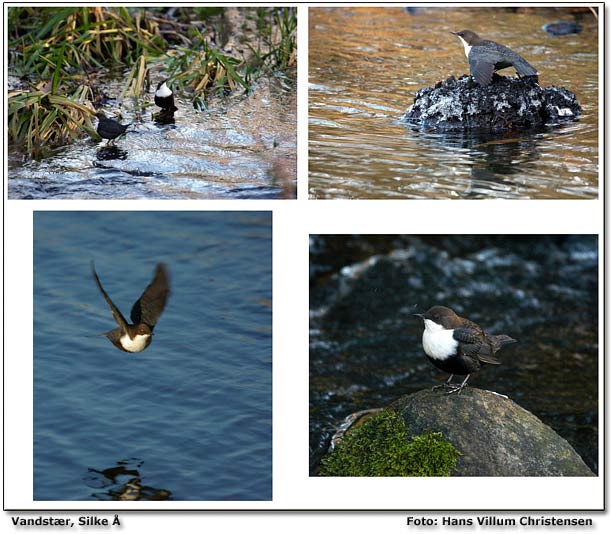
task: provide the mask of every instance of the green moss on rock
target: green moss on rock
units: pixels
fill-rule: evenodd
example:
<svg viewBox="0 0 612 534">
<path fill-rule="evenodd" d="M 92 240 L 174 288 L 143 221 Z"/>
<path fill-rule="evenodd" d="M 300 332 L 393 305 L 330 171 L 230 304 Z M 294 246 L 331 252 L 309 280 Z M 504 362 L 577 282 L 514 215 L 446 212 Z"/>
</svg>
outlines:
<svg viewBox="0 0 612 534">
<path fill-rule="evenodd" d="M 407 428 L 400 414 L 392 410 L 384 410 L 348 432 L 334 450 L 322 460 L 319 474 L 329 476 L 448 476 L 455 467 L 459 453 L 453 445 L 444 440 L 440 432 L 428 432 L 415 437 L 409 442 L 407 438 Z"/>
</svg>

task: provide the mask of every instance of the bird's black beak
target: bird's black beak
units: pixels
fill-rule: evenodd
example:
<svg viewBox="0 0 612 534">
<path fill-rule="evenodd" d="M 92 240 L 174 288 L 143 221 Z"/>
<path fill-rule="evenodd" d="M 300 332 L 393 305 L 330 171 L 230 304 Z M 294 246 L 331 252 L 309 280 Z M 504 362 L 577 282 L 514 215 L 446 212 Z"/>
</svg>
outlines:
<svg viewBox="0 0 612 534">
<path fill-rule="evenodd" d="M 451 31 L 450 33 L 454 35 L 458 35 L 458 32 L 455 32 Z"/>
<path fill-rule="evenodd" d="M 411 315 L 418 317 L 422 319 L 423 318 L 423 314 L 415 313 Z"/>
</svg>

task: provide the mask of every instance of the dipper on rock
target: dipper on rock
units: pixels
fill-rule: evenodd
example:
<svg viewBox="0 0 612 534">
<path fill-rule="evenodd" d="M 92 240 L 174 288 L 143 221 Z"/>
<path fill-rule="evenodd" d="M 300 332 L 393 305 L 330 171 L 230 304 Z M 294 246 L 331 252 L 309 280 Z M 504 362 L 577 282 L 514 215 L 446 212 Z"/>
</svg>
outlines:
<svg viewBox="0 0 612 534">
<path fill-rule="evenodd" d="M 523 58 L 518 54 L 505 46 L 493 41 L 481 39 L 476 33 L 469 30 L 462 30 L 457 32 L 450 32 L 459 38 L 464 46 L 465 52 L 469 62 L 471 74 L 481 87 L 488 86 L 491 82 L 494 71 L 513 66 L 519 75 L 528 76 L 534 76 L 539 73 Z"/>
<path fill-rule="evenodd" d="M 174 104 L 173 91 L 167 86 L 166 79 L 158 84 L 155 94 L 154 99 L 155 104 L 159 107 L 165 112 L 175 112 L 178 108 Z"/>
<path fill-rule="evenodd" d="M 442 306 L 434 306 L 423 314 L 413 314 L 423 319 L 425 328 L 422 339 L 423 347 L 427 357 L 432 364 L 451 375 L 445 384 L 434 386 L 434 390 L 441 387 L 448 390 L 446 394 L 459 393 L 465 387 L 471 373 L 478 371 L 485 364 L 499 365 L 501 361 L 493 355 L 505 344 L 516 342 L 516 340 L 506 335 L 489 335 L 477 324 L 467 319 L 457 316 L 453 310 Z M 454 374 L 467 375 L 461 384 L 453 384 L 451 381 Z"/>
<path fill-rule="evenodd" d="M 140 352 L 147 348 L 151 342 L 154 328 L 165 306 L 169 293 L 169 276 L 166 266 L 161 263 L 156 266 L 154 278 L 131 308 L 130 318 L 134 324 L 129 324 L 118 308 L 117 308 L 104 289 L 95 270 L 93 261 L 91 267 L 93 276 L 98 288 L 109 306 L 116 322 L 120 326 L 103 334 L 120 350 L 133 353 Z"/>
<path fill-rule="evenodd" d="M 97 111 L 96 116 L 99 120 L 97 131 L 102 138 L 109 140 L 109 142 L 124 134 L 130 125 L 123 125 L 112 119 L 107 118 L 102 111 Z"/>
</svg>

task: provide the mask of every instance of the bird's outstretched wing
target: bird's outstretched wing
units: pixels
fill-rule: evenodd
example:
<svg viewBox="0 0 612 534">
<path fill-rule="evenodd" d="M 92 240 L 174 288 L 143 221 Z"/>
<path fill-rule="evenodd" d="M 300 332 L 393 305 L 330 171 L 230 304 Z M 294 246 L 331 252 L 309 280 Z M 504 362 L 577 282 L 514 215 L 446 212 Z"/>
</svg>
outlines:
<svg viewBox="0 0 612 534">
<path fill-rule="evenodd" d="M 134 324 L 145 323 L 153 330 L 166 304 L 169 293 L 169 275 L 166 266 L 161 263 L 156 266 L 156 270 L 153 279 L 133 306 L 130 315 L 131 319 Z"/>
<path fill-rule="evenodd" d="M 483 87 L 488 85 L 491 83 L 494 71 L 494 65 L 490 62 L 486 60 L 481 60 L 469 59 L 470 68 L 470 72 L 480 86 Z"/>
<path fill-rule="evenodd" d="M 125 332 L 127 328 L 127 322 L 126 320 L 120 311 L 114 304 L 104 289 L 95 270 L 95 266 L 93 260 L 91 266 L 93 276 L 99 289 L 111 310 L 114 318 L 117 323 L 120 327 L 122 332 Z"/>
</svg>

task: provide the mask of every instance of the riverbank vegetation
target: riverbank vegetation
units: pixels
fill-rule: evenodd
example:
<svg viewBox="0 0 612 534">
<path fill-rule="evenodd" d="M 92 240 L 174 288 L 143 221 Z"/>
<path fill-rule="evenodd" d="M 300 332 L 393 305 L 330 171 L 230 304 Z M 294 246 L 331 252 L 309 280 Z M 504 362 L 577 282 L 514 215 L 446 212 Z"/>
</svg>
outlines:
<svg viewBox="0 0 612 534">
<path fill-rule="evenodd" d="M 113 99 L 144 109 L 152 105 L 151 88 L 158 80 L 169 79 L 176 94 L 191 100 L 196 110 L 205 109 L 211 95 L 222 97 L 238 91 L 248 95 L 262 76 L 284 77 L 291 83 L 295 83 L 297 58 L 297 9 L 292 7 L 200 8 L 52 7 L 8 7 L 8 50 L 9 72 L 8 110 L 9 142 L 22 147 L 32 156 L 44 154 L 46 148 L 67 143 L 86 132 L 95 137 L 91 119 L 97 107 Z M 121 94 L 108 96 L 104 81 L 108 79 L 122 79 Z"/>
</svg>

